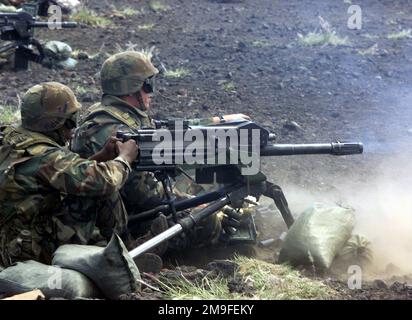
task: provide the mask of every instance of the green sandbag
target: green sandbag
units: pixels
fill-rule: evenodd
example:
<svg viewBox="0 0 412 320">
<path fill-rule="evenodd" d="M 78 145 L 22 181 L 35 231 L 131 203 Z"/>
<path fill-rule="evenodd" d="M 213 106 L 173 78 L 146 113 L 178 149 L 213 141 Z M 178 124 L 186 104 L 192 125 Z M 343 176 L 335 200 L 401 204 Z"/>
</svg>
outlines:
<svg viewBox="0 0 412 320">
<path fill-rule="evenodd" d="M 96 298 L 101 297 L 101 293 L 91 280 L 79 272 L 72 270 L 47 265 L 31 260 L 30 261 L 20 262 L 0 272 L 0 295 L 10 296 L 38 289 L 48 298 L 63 298 L 67 299 L 84 298 Z"/>
<path fill-rule="evenodd" d="M 0 13 L 11 13 L 16 12 L 16 8 L 14 6 L 8 5 L 0 4 Z"/>
<path fill-rule="evenodd" d="M 329 269 L 335 257 L 339 252 L 351 236 L 355 223 L 355 217 L 354 210 L 337 206 L 330 206 L 318 203 L 317 203 L 302 213 L 294 223 L 288 232 L 282 247 L 279 257 L 279 263 L 287 263 L 293 266 L 306 265 L 313 265 L 319 269 Z"/>
<path fill-rule="evenodd" d="M 105 248 L 89 245 L 77 245 L 69 244 L 61 246 L 54 252 L 53 256 L 52 265 L 58 266 L 69 269 L 75 270 L 85 275 L 91 279 L 101 291 L 106 298 L 113 299 L 118 299 L 120 295 L 135 293 L 140 289 L 140 273 L 135 263 L 129 254 L 121 239 L 115 233 L 108 244 Z"/>
</svg>

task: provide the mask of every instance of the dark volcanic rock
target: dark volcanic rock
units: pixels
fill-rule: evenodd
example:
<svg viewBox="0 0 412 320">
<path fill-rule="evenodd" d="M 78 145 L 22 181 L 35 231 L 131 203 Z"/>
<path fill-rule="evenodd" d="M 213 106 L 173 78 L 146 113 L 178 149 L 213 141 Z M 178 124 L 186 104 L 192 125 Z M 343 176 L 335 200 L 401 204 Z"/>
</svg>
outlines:
<svg viewBox="0 0 412 320">
<path fill-rule="evenodd" d="M 206 269 L 212 271 L 217 271 L 217 272 L 225 277 L 233 277 L 235 273 L 239 266 L 235 263 L 233 261 L 223 260 L 217 260 L 212 262 L 207 265 Z"/>
</svg>

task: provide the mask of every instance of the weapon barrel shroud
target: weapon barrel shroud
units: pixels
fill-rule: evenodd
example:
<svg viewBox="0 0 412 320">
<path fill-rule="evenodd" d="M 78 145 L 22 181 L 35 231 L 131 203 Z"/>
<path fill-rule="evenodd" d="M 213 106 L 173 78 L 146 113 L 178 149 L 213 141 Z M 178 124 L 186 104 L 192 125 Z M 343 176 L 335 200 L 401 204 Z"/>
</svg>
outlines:
<svg viewBox="0 0 412 320">
<path fill-rule="evenodd" d="M 36 22 L 31 26 L 35 27 L 44 28 L 52 27 L 50 28 L 64 28 L 62 29 L 69 28 L 75 28 L 77 27 L 77 23 L 75 22 Z"/>
<path fill-rule="evenodd" d="M 338 155 L 342 155 L 361 154 L 363 151 L 363 147 L 362 143 L 347 143 L 336 142 L 332 143 L 312 144 L 278 144 L 268 145 L 261 149 L 260 156 L 271 156 L 294 155 L 325 154 Z"/>
</svg>

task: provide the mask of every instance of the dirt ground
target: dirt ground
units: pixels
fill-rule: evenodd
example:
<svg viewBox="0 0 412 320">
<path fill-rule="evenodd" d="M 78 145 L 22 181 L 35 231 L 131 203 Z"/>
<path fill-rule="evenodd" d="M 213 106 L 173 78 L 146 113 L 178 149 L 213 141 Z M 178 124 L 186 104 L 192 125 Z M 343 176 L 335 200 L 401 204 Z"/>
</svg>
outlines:
<svg viewBox="0 0 412 320">
<path fill-rule="evenodd" d="M 83 25 L 74 30 L 53 31 L 43 30 L 36 33 L 43 40 L 60 40 L 69 43 L 74 49 L 86 52 L 91 55 L 101 52 L 95 59 L 81 60 L 75 72 L 50 70 L 33 65 L 29 71 L 16 73 L 3 70 L 0 75 L 0 103 L 16 105 L 19 97 L 35 83 L 46 81 L 59 81 L 75 89 L 85 109 L 100 98 L 98 71 L 107 54 L 115 53 L 119 46 L 124 49 L 133 45 L 137 48 L 156 47 L 158 60 L 169 70 L 184 68 L 190 73 L 181 78 L 159 77 L 158 84 L 159 94 L 154 98 L 153 115 L 158 118 L 208 117 L 221 114 L 244 113 L 277 134 L 278 142 L 291 143 L 328 142 L 339 140 L 362 141 L 365 146 L 365 154 L 338 158 L 330 156 L 312 156 L 264 159 L 263 171 L 274 181 L 283 186 L 293 212 L 297 213 L 309 204 L 303 200 L 314 201 L 322 198 L 326 192 L 331 199 L 347 201 L 360 189 L 373 189 L 384 165 L 398 170 L 390 175 L 392 179 L 409 177 L 397 164 L 408 163 L 411 155 L 412 114 L 409 103 L 412 99 L 410 84 L 412 72 L 412 34 L 395 40 L 390 34 L 409 30 L 412 23 L 412 8 L 408 0 L 388 1 L 362 0 L 363 25 L 361 30 L 350 30 L 347 26 L 349 1 L 305 0 L 274 1 L 270 0 L 249 1 L 235 0 L 161 0 L 169 8 L 165 11 L 152 11 L 148 1 L 105 1 L 89 0 L 87 5 L 98 13 L 112 19 L 112 24 L 106 27 L 94 27 Z M 353 299 L 411 298 L 411 289 L 402 285 L 394 285 L 383 286 L 373 282 L 361 291 L 347 292 L 343 283 L 330 283 Z M 302 46 L 298 35 L 320 30 L 318 15 L 323 17 L 341 38 L 347 38 L 347 45 Z M 114 9 L 122 10 L 127 7 L 145 11 L 131 16 L 112 15 Z M 294 190 L 305 190 L 304 196 Z"/>
</svg>

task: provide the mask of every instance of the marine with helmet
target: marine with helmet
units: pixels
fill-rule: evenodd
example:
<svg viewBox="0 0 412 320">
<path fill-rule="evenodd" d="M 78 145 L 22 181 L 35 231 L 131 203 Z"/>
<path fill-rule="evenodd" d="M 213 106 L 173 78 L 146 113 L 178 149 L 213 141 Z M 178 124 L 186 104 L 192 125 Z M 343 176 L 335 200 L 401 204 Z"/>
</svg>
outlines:
<svg viewBox="0 0 412 320">
<path fill-rule="evenodd" d="M 53 252 L 60 245 L 67 243 L 87 244 L 95 230 L 95 225 L 100 223 L 97 210 L 94 215 L 80 217 L 72 214 L 65 209 L 64 199 L 68 195 L 79 197 L 98 198 L 109 202 L 105 208 L 110 208 L 112 215 L 111 226 L 105 220 L 102 227 L 121 234 L 127 222 L 127 216 L 118 191 L 127 180 L 130 170 L 130 163 L 136 158 L 138 150 L 136 143 L 122 143 L 113 138 L 109 139 L 102 148 L 85 160 L 66 148 L 67 141 L 72 137 L 72 130 L 76 125 L 76 120 L 80 105 L 71 89 L 61 83 L 47 82 L 32 87 L 24 95 L 21 106 L 21 125 L 1 127 L 0 160 L 0 266 L 7 267 L 17 261 L 32 260 L 49 263 Z"/>
<path fill-rule="evenodd" d="M 82 120 L 73 140 L 72 147 L 73 151 L 85 157 L 89 156 L 101 148 L 108 137 L 115 135 L 117 131 L 132 133 L 143 127 L 149 128 L 154 126 L 153 121 L 148 113 L 151 102 L 151 98 L 155 91 L 155 78 L 159 71 L 152 63 L 150 52 L 127 51 L 110 56 L 103 64 L 100 74 L 100 78 L 103 94 L 100 102 L 92 106 Z M 132 171 L 121 192 L 128 214 L 137 214 L 142 211 L 150 209 L 158 205 L 163 195 L 162 185 L 154 178 L 153 173 Z M 188 121 L 193 125 L 198 124 L 207 124 L 220 122 L 222 118 L 226 121 L 241 119 L 249 119 L 249 117 L 242 114 L 235 114 L 204 119 L 192 119 Z M 153 222 L 148 235 L 155 235 L 168 227 L 165 217 L 161 215 Z M 165 251 L 165 246 L 161 246 L 155 251 L 161 253 Z M 219 229 L 218 223 L 213 223 L 215 229 Z"/>
</svg>

